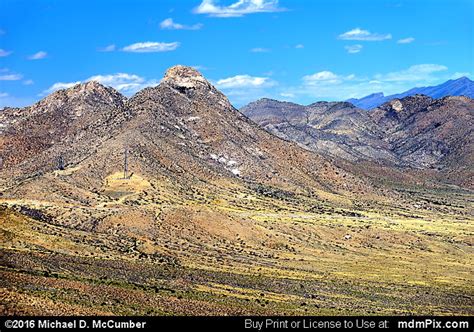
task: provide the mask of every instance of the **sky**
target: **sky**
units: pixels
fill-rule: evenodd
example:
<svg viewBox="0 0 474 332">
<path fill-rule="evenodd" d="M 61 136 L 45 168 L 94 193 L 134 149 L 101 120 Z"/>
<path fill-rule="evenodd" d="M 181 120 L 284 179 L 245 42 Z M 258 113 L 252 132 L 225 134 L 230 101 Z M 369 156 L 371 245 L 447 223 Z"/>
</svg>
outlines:
<svg viewBox="0 0 474 332">
<path fill-rule="evenodd" d="M 227 95 L 236 108 L 263 97 L 308 104 L 319 100 L 344 100 L 377 92 L 388 94 L 398 93 L 416 86 L 437 85 L 447 80 L 466 76 L 472 79 L 474 71 L 474 0 L 241 0 L 108 0 L 36 0 L 1 0 L 0 5 L 0 107 L 30 105 L 56 90 L 91 80 L 113 87 L 128 97 L 145 87 L 159 84 L 167 68 L 179 64 L 195 67 L 213 84 Z"/>
</svg>

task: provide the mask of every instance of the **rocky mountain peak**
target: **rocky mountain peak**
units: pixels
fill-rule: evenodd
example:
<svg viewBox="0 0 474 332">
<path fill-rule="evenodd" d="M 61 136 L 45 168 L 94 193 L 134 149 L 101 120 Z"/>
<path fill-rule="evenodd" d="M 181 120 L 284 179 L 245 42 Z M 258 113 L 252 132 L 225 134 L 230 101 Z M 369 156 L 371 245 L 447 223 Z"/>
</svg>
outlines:
<svg viewBox="0 0 474 332">
<path fill-rule="evenodd" d="M 162 81 L 169 84 L 174 87 L 178 88 L 191 89 L 195 89 L 201 87 L 205 87 L 210 88 L 211 84 L 204 78 L 200 72 L 195 69 L 191 67 L 181 65 L 177 65 L 168 69 Z"/>
<path fill-rule="evenodd" d="M 78 84 L 78 87 L 83 91 L 108 91 L 108 88 L 100 83 L 92 80 L 81 84 Z"/>
<path fill-rule="evenodd" d="M 409 96 L 401 98 L 397 98 L 383 104 L 378 108 L 388 111 L 393 111 L 397 113 L 404 113 L 407 115 L 416 113 L 424 109 L 430 105 L 434 100 L 434 99 L 430 97 L 425 95 L 417 94 L 418 95 Z"/>
<path fill-rule="evenodd" d="M 152 87 L 148 87 L 138 92 L 127 101 L 127 106 L 134 109 L 138 112 L 145 109 L 142 105 L 162 105 L 163 101 L 166 100 L 167 109 L 171 109 L 170 104 L 177 104 L 175 116 L 180 112 L 190 112 L 189 102 L 200 103 L 204 106 L 200 109 L 204 109 L 211 104 L 214 109 L 220 109 L 229 110 L 233 108 L 226 96 L 219 91 L 208 81 L 203 76 L 200 72 L 191 67 L 181 65 L 177 65 L 168 69 L 165 74 L 159 85 Z"/>
<path fill-rule="evenodd" d="M 463 76 L 455 80 L 452 81 L 456 81 L 462 83 L 472 83 L 473 81 L 468 78 L 469 77 Z"/>
<path fill-rule="evenodd" d="M 89 81 L 84 83 L 80 83 L 66 89 L 59 90 L 51 94 L 30 107 L 30 111 L 34 113 L 38 111 L 42 112 L 46 110 L 61 108 L 65 105 L 69 105 L 73 108 L 77 107 L 82 108 L 84 102 L 91 105 L 104 104 L 111 106 L 122 107 L 127 98 L 111 87 L 107 87 L 96 81 Z"/>
<path fill-rule="evenodd" d="M 358 99 L 354 98 L 348 100 L 358 107 L 363 108 L 367 110 L 376 108 L 394 99 L 401 99 L 408 96 L 423 95 L 438 99 L 447 96 L 466 96 L 472 98 L 474 97 L 474 82 L 467 77 L 465 76 L 456 79 L 449 80 L 441 84 L 435 86 L 417 87 L 411 89 L 400 93 L 386 96 L 382 93 L 372 94 Z"/>
<path fill-rule="evenodd" d="M 257 107 L 266 106 L 270 107 L 275 106 L 275 107 L 296 105 L 297 104 L 291 102 L 285 101 L 281 101 L 269 98 L 262 98 L 250 103 L 242 109 L 246 109 L 250 107 Z"/>
<path fill-rule="evenodd" d="M 89 82 L 79 84 L 75 86 L 68 91 L 67 91 L 70 96 L 84 96 L 88 97 L 92 96 L 95 100 L 99 99 L 105 101 L 114 102 L 119 100 L 123 102 L 126 98 L 117 91 L 111 87 L 105 86 L 100 83 L 96 81 L 87 81 Z"/>
</svg>

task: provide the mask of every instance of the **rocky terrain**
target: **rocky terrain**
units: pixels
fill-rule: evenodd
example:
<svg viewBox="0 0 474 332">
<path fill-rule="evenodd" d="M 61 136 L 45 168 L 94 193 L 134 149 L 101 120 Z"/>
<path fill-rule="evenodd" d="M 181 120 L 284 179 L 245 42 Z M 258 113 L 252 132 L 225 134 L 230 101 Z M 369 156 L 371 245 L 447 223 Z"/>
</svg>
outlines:
<svg viewBox="0 0 474 332">
<path fill-rule="evenodd" d="M 308 149 L 322 154 L 354 161 L 362 159 L 387 160 L 395 164 L 398 160 L 397 156 L 390 151 L 389 146 L 383 139 L 384 134 L 380 127 L 372 121 L 371 116 L 366 111 L 362 110 L 347 102 L 317 102 L 307 106 L 267 99 L 262 99 L 246 106 L 241 109 L 242 113 L 273 134 L 290 141 L 294 141 Z"/>
<path fill-rule="evenodd" d="M 112 89 L 93 82 L 58 91 L 34 105 L 21 109 L 6 109 L 0 113 L 0 239 L 0 311 L 4 314 L 218 315 L 233 314 L 472 314 L 472 191 L 447 185 L 425 186 L 417 176 L 373 164 L 362 167 L 356 160 L 371 158 L 381 149 L 387 149 L 386 159 L 394 164 L 397 151 L 387 147 L 399 141 L 386 141 L 384 123 L 396 129 L 389 104 L 377 110 L 377 119 L 347 103 L 317 103 L 306 107 L 276 104 L 261 120 L 278 129 L 280 117 L 285 117 L 284 131 L 264 130 L 232 106 L 226 97 L 193 68 L 178 66 L 170 68 L 159 85 L 144 89 L 128 99 Z M 425 124 L 421 117 L 410 130 L 423 143 L 426 131 L 416 129 Z M 309 129 L 300 135 L 306 144 L 290 141 L 289 134 L 300 133 L 300 128 Z M 466 101 L 448 98 L 443 104 L 446 110 Z M 367 171 L 375 169 L 385 177 L 367 176 Z M 411 146 L 399 150 L 414 159 Z M 441 159 L 437 162 L 455 163 L 457 159 Z M 459 151 L 456 158 L 468 158 L 464 151 Z M 340 150 L 348 161 L 336 159 Z M 321 137 L 326 143 L 314 142 L 314 137 Z M 304 122 L 293 115 L 304 113 Z M 129 166 L 124 173 L 125 155 Z"/>
<path fill-rule="evenodd" d="M 424 168 L 428 167 L 442 169 L 449 167 L 456 168 L 472 165 L 474 131 L 471 125 L 474 121 L 474 100 L 467 97 L 444 97 L 440 99 L 434 99 L 421 95 L 417 95 L 400 99 L 395 99 L 371 111 L 370 115 L 375 122 L 386 134 L 385 140 L 389 143 L 393 152 L 401 159 Z"/>
<path fill-rule="evenodd" d="M 473 146 L 474 100 L 467 97 L 444 97 L 438 100 L 421 94 L 392 100 L 368 112 L 360 109 L 347 102 L 335 102 L 331 103 L 321 102 L 305 106 L 265 99 L 249 104 L 241 111 L 271 133 L 290 141 L 295 141 L 301 146 L 318 153 L 352 161 L 369 161 L 406 170 L 428 170 L 432 173 L 426 176 L 472 188 L 474 171 L 472 167 Z"/>
</svg>

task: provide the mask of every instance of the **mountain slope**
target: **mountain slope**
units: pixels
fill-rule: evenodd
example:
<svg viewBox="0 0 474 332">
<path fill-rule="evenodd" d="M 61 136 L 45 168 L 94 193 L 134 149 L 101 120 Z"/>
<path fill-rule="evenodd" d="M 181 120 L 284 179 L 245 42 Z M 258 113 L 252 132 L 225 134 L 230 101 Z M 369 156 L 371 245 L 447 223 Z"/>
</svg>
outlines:
<svg viewBox="0 0 474 332">
<path fill-rule="evenodd" d="M 1 114 L 2 124 L 0 156 L 5 156 L 5 167 L 0 168 L 0 248 L 1 312 L 6 315 L 84 314 L 91 315 L 241 315 L 408 314 L 471 314 L 472 222 L 468 204 L 473 199 L 470 191 L 444 186 L 425 186 L 420 178 L 408 184 L 405 173 L 398 178 L 378 179 L 381 169 L 322 156 L 268 133 L 231 106 L 226 97 L 192 68 L 177 66 L 168 70 L 160 85 L 142 90 L 127 101 L 111 89 L 92 83 L 57 92 L 29 108 L 8 110 Z M 303 112 L 309 124 L 352 142 L 364 138 L 377 140 L 376 132 L 364 133 L 374 125 L 368 114 L 347 104 L 316 103 Z M 356 175 L 355 166 L 373 174 L 366 176 Z M 128 170 L 124 173 L 125 155 L 128 161 Z M 345 113 L 350 121 L 339 121 Z M 285 111 L 277 105 L 272 112 Z M 386 173 L 396 172 L 390 169 L 382 169 Z"/>
<path fill-rule="evenodd" d="M 1 153 L 7 157 L 1 176 L 5 190 L 3 198 L 19 198 L 36 201 L 45 199 L 70 204 L 78 203 L 94 206 L 112 201 L 108 193 L 115 190 L 112 186 L 123 171 L 124 149 L 128 151 L 129 170 L 145 188 L 124 188 L 124 192 L 135 193 L 139 196 L 157 197 L 163 189 L 176 199 L 182 200 L 193 192 L 183 195 L 183 190 L 194 188 L 208 192 L 225 190 L 225 186 L 233 186 L 286 196 L 290 199 L 295 195 L 346 199 L 350 192 L 375 192 L 371 185 L 334 165 L 325 159 L 286 141 L 281 140 L 263 130 L 231 106 L 226 97 L 218 91 L 196 71 L 187 67 L 178 66 L 169 69 L 160 85 L 142 90 L 126 102 L 113 91 L 96 83 L 89 83 L 58 92 L 30 108 L 15 111 L 26 116 L 19 122 L 10 121 L 5 130 Z M 99 226 L 79 209 L 74 219 L 86 229 Z M 57 208 L 54 216 L 66 223 L 71 215 Z M 46 145 L 29 145 L 22 142 L 48 141 Z M 24 152 L 13 160 L 14 150 L 20 148 Z M 58 167 L 58 157 L 64 161 L 64 170 Z M 99 219 L 103 219 L 111 211 L 101 211 Z M 24 123 L 32 123 L 34 129 L 24 128 Z M 10 113 L 3 116 L 11 118 Z"/>
<path fill-rule="evenodd" d="M 354 161 L 362 159 L 371 159 L 396 162 L 396 158 L 388 149 L 388 145 L 382 140 L 383 134 L 373 122 L 367 112 L 361 110 L 346 102 L 318 102 L 307 106 L 267 99 L 261 99 L 242 108 L 241 112 L 270 132 L 289 141 L 294 141 L 306 148 L 322 154 Z"/>
<path fill-rule="evenodd" d="M 445 171 L 449 177 L 449 172 L 454 172 L 459 175 L 464 174 L 456 180 L 471 188 L 474 182 L 473 156 L 474 146 L 474 132 L 472 126 L 474 122 L 474 100 L 466 97 L 447 97 L 436 99 L 420 95 L 416 95 L 399 99 L 395 99 L 369 112 L 372 118 L 387 135 L 384 140 L 392 147 L 392 151 L 401 159 L 422 168 L 434 168 Z"/>
<path fill-rule="evenodd" d="M 76 163 L 92 153 L 94 149 L 110 137 L 123 121 L 127 120 L 128 114 L 124 107 L 125 98 L 112 88 L 105 87 L 94 81 L 65 90 L 57 91 L 34 105 L 23 109 L 6 109 L 0 113 L 0 149 L 4 169 L 9 169 L 19 176 L 31 175 L 35 172 L 42 172 L 58 166 L 60 162 L 65 166 L 69 163 Z"/>
<path fill-rule="evenodd" d="M 448 96 L 466 96 L 474 99 L 474 82 L 465 76 L 454 80 L 449 80 L 439 85 L 426 87 L 420 87 L 411 89 L 402 93 L 385 96 L 382 92 L 369 95 L 358 99 L 354 98 L 347 100 L 349 102 L 363 109 L 369 110 L 393 99 L 401 98 L 418 94 L 426 95 L 436 99 Z"/>
<path fill-rule="evenodd" d="M 307 149 L 326 155 L 352 161 L 370 161 L 389 166 L 408 167 L 415 169 L 432 169 L 441 170 L 446 180 L 472 187 L 473 182 L 472 155 L 473 148 L 472 144 L 473 136 L 472 128 L 474 107 L 474 101 L 466 97 L 445 97 L 437 100 L 421 94 L 392 100 L 368 112 L 357 108 L 349 103 L 328 103 L 320 102 L 307 106 L 286 103 L 265 99 L 250 104 L 241 111 L 267 130 L 285 139 L 296 142 Z M 459 175 L 456 179 L 451 173 Z"/>
</svg>

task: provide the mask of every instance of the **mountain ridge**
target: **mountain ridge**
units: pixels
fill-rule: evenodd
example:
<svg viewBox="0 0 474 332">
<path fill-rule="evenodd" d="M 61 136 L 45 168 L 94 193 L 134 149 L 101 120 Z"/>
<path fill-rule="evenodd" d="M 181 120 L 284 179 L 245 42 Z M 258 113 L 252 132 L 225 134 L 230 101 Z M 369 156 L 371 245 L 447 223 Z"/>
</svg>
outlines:
<svg viewBox="0 0 474 332">
<path fill-rule="evenodd" d="M 287 117 L 285 139 L 268 132 L 229 104 L 229 100 L 194 69 L 180 66 L 170 68 L 159 85 L 145 88 L 127 100 L 104 86 L 93 83 L 60 91 L 27 108 L 0 111 L 0 156 L 6 157 L 0 168 L 0 233 L 4 235 L 1 248 L 2 312 L 9 315 L 54 315 L 83 313 L 89 315 L 273 315 L 383 314 L 470 313 L 470 279 L 457 276 L 471 275 L 472 217 L 469 207 L 472 191 L 430 180 L 421 174 L 368 162 L 353 162 L 309 150 L 289 138 L 292 133 L 308 128 L 306 139 L 317 137 L 330 152 L 334 144 L 350 156 L 376 154 L 379 144 L 391 145 L 381 139 L 384 131 L 371 120 L 370 113 L 347 103 L 314 103 L 308 106 L 264 101 L 273 105 L 266 122 L 278 129 L 278 116 Z M 423 102 L 416 97 L 379 108 L 380 123 L 392 122 L 400 140 L 407 131 L 422 143 L 431 124 L 416 115 L 443 116 L 453 108 L 465 115 L 465 100 L 457 97 L 433 102 L 412 115 L 409 108 Z M 450 119 L 448 127 L 436 126 L 436 134 L 442 138 L 457 121 Z M 406 156 L 416 155 L 416 147 L 399 145 Z M 392 112 L 400 112 L 400 118 L 391 119 Z M 360 143 L 372 141 L 372 149 Z M 458 151 L 459 160 L 465 157 L 464 151 Z M 373 289 L 381 290 L 374 298 Z"/>
<path fill-rule="evenodd" d="M 447 96 L 466 96 L 474 99 L 474 82 L 467 77 L 464 76 L 457 79 L 449 80 L 436 86 L 416 87 L 400 93 L 385 96 L 383 92 L 374 93 L 360 98 L 353 98 L 346 100 L 352 103 L 358 107 L 368 110 L 378 106 L 393 99 L 406 97 L 411 95 L 422 94 L 437 99 Z"/>
<path fill-rule="evenodd" d="M 371 161 L 390 167 L 426 170 L 437 169 L 447 176 L 446 169 L 450 169 L 460 176 L 454 182 L 473 187 L 473 171 L 471 165 L 472 148 L 471 144 L 473 133 L 469 126 L 473 122 L 474 100 L 463 96 L 447 96 L 437 99 L 419 94 L 390 100 L 369 111 L 363 110 L 348 102 L 318 102 L 306 106 L 267 99 L 261 99 L 244 107 L 240 110 L 268 131 L 285 139 L 296 142 L 303 147 L 321 154 L 356 162 L 363 161 Z M 449 176 L 451 182 L 456 177 Z"/>
<path fill-rule="evenodd" d="M 131 167 L 143 178 L 170 177 L 184 185 L 195 178 L 204 181 L 208 176 L 227 178 L 231 181 L 263 183 L 281 188 L 308 192 L 319 191 L 344 192 L 353 187 L 366 186 L 363 182 L 323 158 L 298 147 L 294 143 L 281 140 L 263 130 L 233 107 L 225 96 L 216 89 L 195 70 L 188 67 L 176 66 L 169 69 L 160 85 L 141 90 L 126 100 L 98 83 L 86 83 L 56 92 L 22 111 L 29 116 L 20 121 L 5 121 L 7 125 L 0 143 L 0 152 L 5 156 L 3 168 L 4 178 L 11 182 L 33 177 L 28 186 L 57 170 L 58 159 L 65 163 L 66 169 L 80 167 L 69 179 L 73 185 L 96 191 L 100 190 L 106 177 L 122 168 L 123 149 L 128 149 Z M 40 195 L 47 195 L 44 191 L 51 185 L 42 183 Z M 24 194 L 28 196 L 34 194 L 33 190 Z M 110 99 L 109 93 L 119 98 Z M 8 112 L 0 116 L 9 117 Z"/>
</svg>

